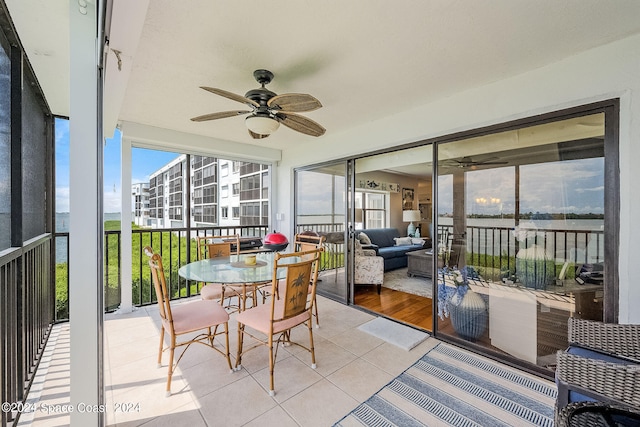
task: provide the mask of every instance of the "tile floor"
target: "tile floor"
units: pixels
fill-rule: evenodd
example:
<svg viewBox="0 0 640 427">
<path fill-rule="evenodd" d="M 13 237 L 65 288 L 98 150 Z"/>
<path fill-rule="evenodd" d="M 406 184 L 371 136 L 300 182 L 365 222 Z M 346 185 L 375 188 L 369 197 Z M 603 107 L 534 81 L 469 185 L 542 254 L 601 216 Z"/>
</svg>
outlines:
<svg viewBox="0 0 640 427">
<path fill-rule="evenodd" d="M 268 396 L 268 355 L 266 347 L 256 349 L 243 356 L 242 370 L 230 373 L 223 357 L 204 346 L 192 346 L 186 353 L 173 377 L 171 397 L 165 396 L 167 354 L 163 360 L 163 368 L 157 368 L 157 351 L 159 335 L 159 320 L 156 306 L 143 307 L 129 314 L 108 314 L 105 319 L 105 384 L 107 411 L 105 421 L 109 426 L 262 426 L 330 426 L 408 367 L 439 342 L 432 337 L 408 352 L 359 330 L 358 326 L 374 318 L 369 314 L 319 296 L 320 328 L 314 328 L 317 369 L 311 369 L 309 353 L 297 347 L 280 347 L 275 370 L 275 397 Z M 63 404 L 69 402 L 69 324 L 56 325 L 47 349 L 48 356 L 41 365 L 29 398 L 47 404 Z M 65 426 L 70 422 L 66 414 L 47 414 L 38 411 L 21 418 L 20 425 L 45 426 Z M 237 338 L 236 323 L 233 316 L 230 322 L 230 345 L 233 365 Z M 307 338 L 306 329 L 298 328 L 293 335 L 293 340 L 300 339 L 303 343 Z"/>
</svg>

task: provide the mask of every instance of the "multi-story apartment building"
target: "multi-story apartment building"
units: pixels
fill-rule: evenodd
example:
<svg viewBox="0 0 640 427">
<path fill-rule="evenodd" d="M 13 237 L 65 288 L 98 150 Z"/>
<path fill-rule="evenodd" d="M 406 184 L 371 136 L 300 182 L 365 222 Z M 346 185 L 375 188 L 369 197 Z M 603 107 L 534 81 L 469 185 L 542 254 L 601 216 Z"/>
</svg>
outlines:
<svg viewBox="0 0 640 427">
<path fill-rule="evenodd" d="M 186 163 L 186 154 L 178 157 L 169 163 L 150 175 L 149 190 L 149 225 L 154 228 L 163 228 L 180 227 L 184 226 L 184 207 L 186 203 L 185 195 L 183 190 L 186 186 L 184 180 L 184 174 Z"/>
<path fill-rule="evenodd" d="M 268 224 L 269 204 L 269 169 L 268 165 L 247 162 L 243 162 L 239 164 L 240 189 L 239 187 L 240 211 L 240 225 L 255 225 Z"/>
<path fill-rule="evenodd" d="M 191 192 L 190 198 L 191 204 L 191 221 L 193 226 L 210 225 L 218 225 L 219 214 L 218 213 L 218 197 L 219 191 L 218 179 L 219 175 L 218 170 L 218 159 L 210 157 L 191 156 L 191 170 L 190 174 Z M 186 165 L 186 155 L 183 155 L 184 160 Z"/>
<path fill-rule="evenodd" d="M 240 185 L 239 162 L 218 159 L 219 165 L 219 189 L 220 193 L 219 202 L 219 217 L 218 221 L 219 225 L 224 226 L 239 225 L 240 211 L 239 213 L 240 199 Z"/>
<path fill-rule="evenodd" d="M 134 224 L 138 226 L 145 227 L 150 226 L 149 205 L 149 183 L 137 183 L 132 185 L 132 201 Z"/>
<path fill-rule="evenodd" d="M 136 224 L 158 228 L 181 227 L 186 225 L 186 215 L 190 212 L 191 226 L 214 226 L 259 225 L 268 223 L 269 201 L 269 166 L 247 162 L 240 162 L 193 155 L 189 157 L 189 180 L 190 194 L 187 195 L 187 155 L 181 155 L 150 175 L 150 181 L 148 185 L 148 218 L 145 222 L 140 216 L 143 211 L 134 210 L 134 220 Z M 132 192 L 136 192 L 136 185 L 142 184 L 134 184 Z M 141 198 L 145 197 L 144 192 L 140 191 Z"/>
</svg>

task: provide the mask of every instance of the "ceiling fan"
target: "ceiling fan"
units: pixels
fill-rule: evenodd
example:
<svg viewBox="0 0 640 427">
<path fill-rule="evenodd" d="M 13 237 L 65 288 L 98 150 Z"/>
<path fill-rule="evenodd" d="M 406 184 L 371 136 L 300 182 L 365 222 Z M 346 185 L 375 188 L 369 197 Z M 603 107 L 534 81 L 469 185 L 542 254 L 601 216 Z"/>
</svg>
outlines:
<svg viewBox="0 0 640 427">
<path fill-rule="evenodd" d="M 278 129 L 280 123 L 296 131 L 312 136 L 318 137 L 325 133 L 325 128 L 314 121 L 297 113 L 313 111 L 323 106 L 313 95 L 293 93 L 278 95 L 265 88 L 265 85 L 270 83 L 274 76 L 271 71 L 260 69 L 253 72 L 254 77 L 261 87 L 249 91 L 243 96 L 232 93 L 221 89 L 202 86 L 200 88 L 215 94 L 247 105 L 251 110 L 237 110 L 212 113 L 191 118 L 192 121 L 199 122 L 249 114 L 245 119 L 245 123 L 252 138 L 257 139 L 265 138 Z"/>
<path fill-rule="evenodd" d="M 448 166 L 452 166 L 460 168 L 471 168 L 473 169 L 479 166 L 508 164 L 508 161 L 492 161 L 498 157 L 492 157 L 482 160 L 475 161 L 471 157 L 465 156 L 459 159 L 451 159 L 444 161 Z"/>
</svg>

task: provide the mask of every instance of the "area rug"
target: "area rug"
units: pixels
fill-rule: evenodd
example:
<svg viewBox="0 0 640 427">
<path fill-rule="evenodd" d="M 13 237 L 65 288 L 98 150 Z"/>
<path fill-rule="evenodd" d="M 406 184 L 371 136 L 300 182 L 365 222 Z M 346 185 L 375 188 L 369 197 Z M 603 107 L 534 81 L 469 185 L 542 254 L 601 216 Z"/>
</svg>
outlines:
<svg viewBox="0 0 640 427">
<path fill-rule="evenodd" d="M 417 426 L 446 425 L 470 427 L 493 426 L 537 426 L 552 427 L 556 394 L 555 383 L 537 377 L 444 343 L 440 343 L 404 372 L 334 425 L 343 427 L 356 426 Z"/>
<path fill-rule="evenodd" d="M 368 333 L 392 344 L 408 351 L 430 336 L 425 333 L 382 317 L 378 317 L 370 321 L 359 326 L 358 329 Z"/>
<path fill-rule="evenodd" d="M 432 283 L 431 279 L 420 277 L 409 277 L 407 274 L 407 268 L 400 269 L 389 271 L 384 274 L 384 282 L 382 286 L 391 289 L 430 298 L 432 297 Z"/>
</svg>

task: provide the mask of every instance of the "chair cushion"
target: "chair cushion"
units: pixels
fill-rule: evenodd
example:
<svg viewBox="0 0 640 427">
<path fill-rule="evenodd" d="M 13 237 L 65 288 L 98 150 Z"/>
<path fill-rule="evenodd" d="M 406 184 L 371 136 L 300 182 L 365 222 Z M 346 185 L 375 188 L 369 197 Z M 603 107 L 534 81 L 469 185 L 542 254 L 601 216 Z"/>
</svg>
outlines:
<svg viewBox="0 0 640 427">
<path fill-rule="evenodd" d="M 566 353 L 573 354 L 592 359 L 602 360 L 606 362 L 622 364 L 627 364 L 632 363 L 627 360 L 622 359 L 617 357 L 586 348 L 577 346 L 569 346 Z"/>
<path fill-rule="evenodd" d="M 239 313 L 236 317 L 237 321 L 258 331 L 264 334 L 269 334 L 271 310 L 271 303 L 267 303 L 251 308 Z M 285 320 L 275 322 L 273 332 L 278 333 L 292 328 L 310 319 L 311 315 L 310 310 L 306 310 L 301 314 Z M 275 308 L 275 317 L 278 318 L 284 310 L 284 304 L 282 300 L 277 300 Z"/>
<path fill-rule="evenodd" d="M 200 293 L 203 300 L 213 300 L 218 299 L 222 297 L 222 288 L 223 290 L 222 284 L 218 283 L 211 283 L 206 285 L 201 289 Z"/>
<path fill-rule="evenodd" d="M 213 300 L 198 300 L 192 302 L 174 305 L 171 308 L 172 313 L 174 330 L 176 335 L 187 333 L 222 324 L 229 321 L 229 315 L 223 307 L 217 302 Z M 165 328 L 170 325 L 164 324 Z"/>
<path fill-rule="evenodd" d="M 394 258 L 399 257 L 405 257 L 408 251 L 420 249 L 420 247 L 402 246 L 395 246 L 391 247 L 381 248 L 378 251 L 378 255 L 386 259 Z"/>
</svg>

